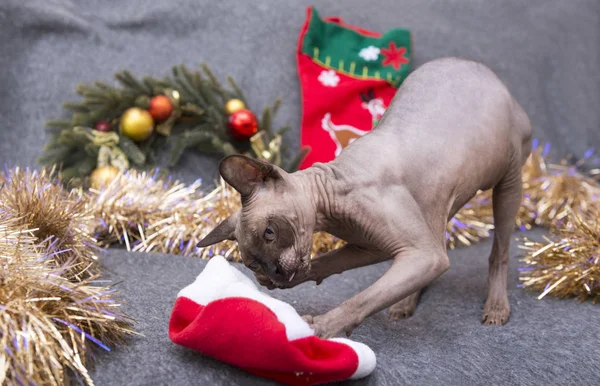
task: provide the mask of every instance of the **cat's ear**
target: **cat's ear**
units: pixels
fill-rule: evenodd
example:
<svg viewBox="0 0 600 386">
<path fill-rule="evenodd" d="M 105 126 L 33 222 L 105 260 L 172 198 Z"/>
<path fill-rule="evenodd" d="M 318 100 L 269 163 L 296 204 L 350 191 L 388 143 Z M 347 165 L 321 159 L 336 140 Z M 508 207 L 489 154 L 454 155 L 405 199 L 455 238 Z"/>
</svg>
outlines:
<svg viewBox="0 0 600 386">
<path fill-rule="evenodd" d="M 225 158 L 220 162 L 219 169 L 220 174 L 224 180 L 243 196 L 247 196 L 265 184 L 269 180 L 278 180 L 282 179 L 283 170 L 269 163 L 240 155 L 233 155 Z"/>
<path fill-rule="evenodd" d="M 225 240 L 235 240 L 235 232 L 239 219 L 239 211 L 238 211 L 226 219 L 201 240 L 197 245 L 197 247 L 201 248 L 209 246 Z"/>
</svg>

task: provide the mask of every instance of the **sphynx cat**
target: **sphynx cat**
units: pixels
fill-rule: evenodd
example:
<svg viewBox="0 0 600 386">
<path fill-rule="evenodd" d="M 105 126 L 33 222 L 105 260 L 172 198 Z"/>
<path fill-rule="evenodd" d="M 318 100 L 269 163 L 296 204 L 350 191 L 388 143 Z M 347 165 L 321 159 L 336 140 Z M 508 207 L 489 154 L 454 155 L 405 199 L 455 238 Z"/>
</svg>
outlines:
<svg viewBox="0 0 600 386">
<path fill-rule="evenodd" d="M 320 337 L 330 338 L 344 331 L 347 335 L 369 316 L 387 308 L 391 317 L 395 319 L 412 315 L 417 303 L 420 291 L 449 268 L 445 234 L 447 222 L 480 190 L 493 189 L 494 236 L 489 262 L 487 301 L 484 307 L 482 322 L 489 325 L 502 325 L 508 321 L 510 310 L 507 294 L 507 280 L 510 240 L 522 194 L 521 168 L 530 154 L 532 133 L 528 116 L 493 72 L 482 64 L 457 58 L 442 58 L 424 64 L 409 75 L 398 90 L 380 123 L 370 132 L 353 142 L 334 160 L 328 163 L 317 163 L 307 169 L 289 174 L 274 165 L 238 155 L 230 156 L 222 160 L 219 168 L 221 176 L 241 194 L 242 208 L 209 233 L 198 245 L 204 247 L 226 239 L 237 240 L 244 264 L 252 270 L 260 283 L 269 288 L 290 288 L 307 281 L 319 283 L 331 275 L 392 259 L 393 263 L 387 272 L 369 287 L 323 315 L 305 317 Z M 318 231 L 325 231 L 346 241 L 348 245 L 311 260 L 312 234 Z"/>
</svg>

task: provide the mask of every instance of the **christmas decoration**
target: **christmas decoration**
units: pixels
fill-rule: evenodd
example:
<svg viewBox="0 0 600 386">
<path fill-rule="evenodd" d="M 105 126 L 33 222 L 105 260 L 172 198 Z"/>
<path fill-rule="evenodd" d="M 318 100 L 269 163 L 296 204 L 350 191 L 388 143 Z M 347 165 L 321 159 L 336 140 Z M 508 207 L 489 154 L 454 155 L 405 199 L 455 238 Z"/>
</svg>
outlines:
<svg viewBox="0 0 600 386">
<path fill-rule="evenodd" d="M 301 133 L 301 142 L 303 146 L 310 147 L 311 151 L 301 164 L 300 169 L 306 168 L 317 162 L 328 162 L 340 154 L 341 150 L 354 140 L 368 132 L 378 123 L 395 93 L 396 89 L 408 75 L 412 50 L 411 33 L 402 29 L 393 29 L 383 35 L 347 24 L 337 17 L 321 18 L 314 7 L 308 7 L 306 21 L 301 30 L 297 51 L 298 69 L 303 100 L 303 107 Z"/>
<path fill-rule="evenodd" d="M 229 260 L 240 261 L 240 255 L 235 242 L 226 241 L 210 247 L 201 249 L 196 248 L 197 243 L 215 226 L 240 208 L 239 194 L 222 180 L 215 189 L 207 193 L 203 192 L 199 181 L 189 185 L 175 181 L 161 179 L 158 169 L 153 173 L 130 170 L 120 175 L 109 185 L 101 191 L 92 190 L 88 192 L 88 210 L 97 218 L 95 232 L 101 245 L 108 246 L 116 242 L 125 244 L 127 250 L 141 252 L 154 252 L 195 256 L 206 259 L 216 255 L 223 255 Z M 320 255 L 344 244 L 344 242 L 326 233 L 319 233 L 314 236 L 313 255 Z"/>
<path fill-rule="evenodd" d="M 94 275 L 98 272 L 97 261 L 98 246 L 91 234 L 95 220 L 91 213 L 87 211 L 83 193 L 78 190 L 67 191 L 62 188 L 52 171 L 44 171 L 38 172 L 16 168 L 7 172 L 4 183 L 0 191 L 0 202 L 2 206 L 2 213 L 0 219 L 14 219 L 15 225 L 26 229 L 30 229 L 40 246 L 49 253 L 59 253 L 54 259 L 60 266 L 69 267 L 61 276 L 68 279 L 81 280 Z"/>
<path fill-rule="evenodd" d="M 246 107 L 243 101 L 239 99 L 230 99 L 225 105 L 225 111 L 230 115 L 240 110 L 245 109 L 246 109 Z"/>
<path fill-rule="evenodd" d="M 316 337 L 310 327 L 290 305 L 260 292 L 254 283 L 220 256 L 214 256 L 194 282 L 180 291 L 174 305 L 169 326 L 169 337 L 175 343 L 199 351 L 206 355 L 241 368 L 253 374 L 273 379 L 284 384 L 305 385 L 362 378 L 372 373 L 376 365 L 375 353 L 367 346 L 349 339 L 337 338 L 327 340 Z"/>
<path fill-rule="evenodd" d="M 469 246 L 485 238 L 489 237 L 494 228 L 493 223 L 492 197 L 493 191 L 489 190 L 484 192 L 481 191 L 462 208 L 447 224 L 446 236 L 449 248 L 453 249 L 459 246 Z M 516 220 L 516 227 L 523 231 L 531 229 L 533 225 L 541 225 L 540 220 L 545 217 L 537 215 L 537 202 L 535 198 L 539 196 L 538 192 L 544 177 L 541 171 L 547 168 L 541 152 L 543 151 L 536 146 L 522 169 L 523 183 L 523 199 Z"/>
<path fill-rule="evenodd" d="M 201 225 L 203 221 L 211 221 L 204 216 L 215 216 L 208 209 L 210 204 L 201 192 L 199 182 L 187 186 L 177 181 L 166 181 L 160 178 L 158 169 L 152 174 L 131 170 L 117 177 L 113 182 L 102 190 L 88 192 L 88 208 L 97 219 L 95 232 L 103 245 L 107 246 L 116 242 L 122 242 L 127 246 L 128 250 L 182 254 L 193 254 L 198 239 L 197 232 L 207 232 Z"/>
<path fill-rule="evenodd" d="M 139 251 L 191 255 L 208 258 L 219 253 L 232 260 L 239 260 L 239 254 L 235 242 L 227 241 L 208 248 L 198 249 L 194 247 L 206 234 L 210 230 L 240 208 L 239 195 L 222 180 L 216 189 L 205 194 L 202 190 L 199 182 L 187 186 L 176 181 L 163 181 L 157 173 L 139 173 L 133 170 L 125 173 L 101 192 L 91 192 L 90 204 L 93 212 L 104 226 L 96 231 L 101 239 L 110 243 L 120 241 L 124 242 L 130 250 Z M 491 191 L 481 192 L 462 208 L 448 224 L 447 232 L 448 246 L 453 249 L 462 245 L 471 245 L 489 236 L 493 228 Z M 313 257 L 343 246 L 345 242 L 325 233 L 316 233 L 313 238 Z M 517 227 L 528 230 L 534 224 L 535 205 L 529 200 L 525 200 L 517 219 Z M 527 170 L 539 167 L 530 159 L 523 169 L 525 176 Z M 264 145 L 256 146 L 256 153 L 260 155 Z M 262 155 L 269 157 L 267 150 L 263 150 Z M 145 200 L 134 199 L 144 195 Z M 532 185 L 525 180 L 525 185 Z"/>
<path fill-rule="evenodd" d="M 596 208 L 579 215 L 574 213 L 569 214 L 569 220 L 566 224 L 554 230 L 552 239 L 547 238 L 542 242 L 525 239 L 521 248 L 527 252 L 522 260 L 526 265 L 520 268 L 521 287 L 540 292 L 538 300 L 548 295 L 560 297 L 576 297 L 583 301 L 590 298 L 595 304 L 600 297 L 600 212 L 596 203 Z"/>
<path fill-rule="evenodd" d="M 271 157 L 278 162 L 278 166 L 290 171 L 296 170 L 308 149 L 303 149 L 297 155 L 284 159 L 288 151 L 280 139 L 289 126 L 273 129 L 272 122 L 281 101 L 265 107 L 258 121 L 253 113 L 246 113 L 244 130 L 239 126 L 233 131 L 229 127 L 228 120 L 230 115 L 247 109 L 247 103 L 242 91 L 231 78 L 227 77 L 228 87 L 222 85 L 206 65 L 202 63 L 200 71 L 192 71 L 183 65 L 175 66 L 170 77 L 160 78 L 145 77 L 139 80 L 128 71 L 119 72 L 115 76 L 120 86 L 114 87 L 102 82 L 78 85 L 76 91 L 84 100 L 74 103 L 65 103 L 64 107 L 72 113 L 68 119 L 47 121 L 47 125 L 53 134 L 38 162 L 49 166 L 60 165 L 63 181 L 71 186 L 88 186 L 90 173 L 100 166 L 111 165 L 121 170 L 129 169 L 148 170 L 155 168 L 163 152 L 168 151 L 168 165 L 159 165 L 164 169 L 175 166 L 186 151 L 194 150 L 210 154 L 218 153 L 222 155 L 239 154 L 255 156 L 248 141 L 254 131 L 264 133 L 253 142 L 263 142 L 267 147 L 274 143 L 278 144 L 277 148 L 271 147 Z M 106 126 L 101 124 L 98 131 L 94 129 L 100 121 L 110 123 L 110 127 L 115 128 L 121 123 L 120 131 L 104 130 Z M 233 135 L 238 133 L 243 136 L 242 142 Z"/>
<path fill-rule="evenodd" d="M 124 242 L 129 250 L 178 254 L 209 258 L 215 255 L 223 255 L 229 260 L 239 261 L 240 257 L 235 242 L 227 241 L 202 249 L 194 247 L 209 231 L 240 208 L 239 195 L 229 186 L 222 181 L 214 190 L 205 194 L 200 189 L 199 182 L 188 186 L 177 182 L 166 182 L 153 175 L 131 171 L 117 178 L 104 192 L 91 192 L 89 204 L 102 225 L 98 230 L 99 237 L 105 242 Z M 596 207 L 595 200 L 583 201 L 573 197 L 580 190 L 572 189 L 567 191 L 543 189 L 565 170 L 574 170 L 564 165 L 547 164 L 544 158 L 549 150 L 549 146 L 539 147 L 536 143 L 532 154 L 523 168 L 524 199 L 517 218 L 517 228 L 525 230 L 533 226 L 551 224 L 554 228 L 569 225 L 569 219 L 549 214 L 561 213 L 565 202 L 580 202 L 579 206 L 570 208 L 581 214 Z M 473 244 L 490 235 L 493 224 L 491 191 L 478 193 L 447 225 L 447 240 L 449 249 Z M 325 233 L 316 233 L 313 238 L 313 257 L 343 246 L 345 242 Z M 588 176 L 595 172 L 594 168 L 588 173 L 578 170 L 576 180 L 591 185 L 594 190 L 600 185 Z M 132 199 L 144 195 L 144 201 Z M 579 169 L 583 165 L 580 161 L 574 166 Z M 266 149 L 263 142 L 259 149 Z"/>
<path fill-rule="evenodd" d="M 338 76 L 334 70 L 323 70 L 319 75 L 318 80 L 323 86 L 328 87 L 336 87 L 340 81 L 340 77 Z"/>
<path fill-rule="evenodd" d="M 372 45 L 369 46 L 364 48 L 360 50 L 359 55 L 362 58 L 367 61 L 373 61 L 378 60 L 381 49 Z"/>
<path fill-rule="evenodd" d="M 232 136 L 239 140 L 249 140 L 253 135 L 257 133 L 258 129 L 258 123 L 256 118 L 251 111 L 246 109 L 242 109 L 235 112 L 229 116 L 228 123 Z"/>
<path fill-rule="evenodd" d="M 118 174 L 120 170 L 114 166 L 108 165 L 97 167 L 91 174 L 90 177 L 90 184 L 91 188 L 96 189 L 100 189 L 107 186 Z"/>
<path fill-rule="evenodd" d="M 94 351 L 100 349 L 108 351 L 125 342 L 125 337 L 132 333 L 132 320 L 120 312 L 115 290 L 109 286 L 98 286 L 99 279 L 93 258 L 96 251 L 95 240 L 83 230 L 91 227 L 95 219 L 84 216 L 81 210 L 81 191 L 66 192 L 61 185 L 50 179 L 50 174 L 16 170 L 8 171 L 5 184 L 0 191 L 3 210 L 0 220 L 0 324 L 0 379 L 3 384 L 31 384 L 60 385 L 78 383 L 93 384 L 87 368 Z"/>
<path fill-rule="evenodd" d="M 536 224 L 548 227 L 568 220 L 571 213 L 585 213 L 592 207 L 597 205 L 597 198 L 600 197 L 600 186 L 595 179 L 578 172 L 575 165 L 567 165 L 564 161 L 561 165 L 550 165 L 548 168 L 548 174 L 543 183 L 539 184 L 539 189 L 532 192 L 533 198 L 537 200 L 537 209 Z"/>
<path fill-rule="evenodd" d="M 173 111 L 173 106 L 170 100 L 166 96 L 162 95 L 157 95 L 150 100 L 149 106 L 148 110 L 152 116 L 156 121 L 161 121 L 165 120 L 170 117 Z"/>
<path fill-rule="evenodd" d="M 209 231 L 240 208 L 239 195 L 229 186 L 221 181 L 213 191 L 203 192 L 199 182 L 188 185 L 162 178 L 159 172 L 151 173 L 129 170 L 118 175 L 113 182 L 104 188 L 83 193 L 80 189 L 73 189 L 71 193 L 85 201 L 86 209 L 94 219 L 89 221 L 88 226 L 94 228 L 99 242 L 106 246 L 118 242 L 126 244 L 128 250 L 144 252 L 158 252 L 210 258 L 215 255 L 223 255 L 229 260 L 240 260 L 240 255 L 235 242 L 227 241 L 202 249 L 194 247 Z M 589 152 L 579 161 L 574 164 L 564 161 L 559 164 L 548 164 L 545 159 L 550 149 L 549 145 L 541 146 L 534 140 L 533 151 L 522 171 L 524 191 L 522 205 L 517 218 L 517 228 L 524 230 L 530 229 L 534 226 L 549 226 L 559 230 L 571 225 L 573 218 L 570 213 L 580 215 L 587 226 L 591 227 L 588 213 L 597 209 L 596 194 L 600 185 L 594 178 L 600 171 L 583 164 L 591 159 L 593 152 Z M 449 221 L 447 228 L 447 240 L 449 249 L 473 244 L 490 235 L 493 225 L 491 191 L 485 191 L 478 194 Z M 250 139 L 251 148 L 257 158 L 277 161 L 281 139 L 277 136 L 271 139 L 261 130 Z M 313 257 L 343 246 L 345 242 L 323 232 L 313 236 Z M 530 276 L 541 277 L 532 284 L 524 287 L 533 289 L 552 284 L 545 275 L 546 265 L 529 265 Z M 561 288 L 576 288 L 570 275 Z M 535 244 L 535 248 L 542 250 L 557 240 Z M 582 258 L 577 249 L 570 249 L 578 258 Z M 568 186 L 563 183 L 568 176 L 575 177 L 569 180 Z M 565 295 L 581 295 L 566 291 Z M 580 239 L 591 237 L 581 234 Z"/>
<path fill-rule="evenodd" d="M 108 132 L 112 130 L 110 123 L 109 123 L 105 121 L 99 121 L 94 125 L 94 129 L 101 132 Z"/>
<path fill-rule="evenodd" d="M 448 247 L 452 249 L 462 245 L 468 246 L 490 236 L 490 233 L 493 229 L 493 212 L 491 204 L 492 191 L 487 192 L 481 192 L 477 195 L 469 202 L 447 223 L 446 236 Z"/>
<path fill-rule="evenodd" d="M 97 348 L 107 350 L 122 343 L 131 332 L 132 321 L 120 312 L 111 287 L 98 287 L 97 239 L 106 245 L 123 241 L 130 250 L 176 253 L 207 258 L 224 254 L 228 260 L 240 260 L 235 243 L 226 242 L 200 250 L 193 246 L 218 223 L 240 208 L 239 195 L 222 181 L 212 192 L 201 192 L 199 182 L 189 185 L 161 178 L 158 172 L 153 174 L 132 170 L 119 174 L 111 184 L 98 190 L 64 189 L 51 170 L 39 172 L 14 168 L 1 177 L 0 201 L 3 210 L 0 219 L 0 305 L 0 341 L 3 346 L 0 367 L 3 380 L 10 384 L 25 380 L 43 384 L 66 384 L 71 373 L 79 382 L 92 383 L 87 370 L 90 356 Z M 538 292 L 540 300 L 547 296 L 570 297 L 596 302 L 600 293 L 600 237 L 598 219 L 600 212 L 596 197 L 600 184 L 595 180 L 599 170 L 587 165 L 594 153 L 590 151 L 575 163 L 550 164 L 545 160 L 551 147 L 534 144 L 533 152 L 523 169 L 524 199 L 517 225 L 524 230 L 534 225 L 551 226 L 551 236 L 541 241 L 525 239 L 521 247 L 525 252 L 519 274 L 523 288 Z M 450 247 L 473 243 L 486 236 L 491 226 L 489 192 L 482 192 L 457 214 L 448 229 Z M 270 149 L 278 149 L 278 140 L 259 133 L 250 140 L 256 157 L 273 158 Z M 321 233 L 314 236 L 313 255 L 325 253 L 344 244 L 343 240 Z M 177 321 L 190 304 L 182 293 L 175 306 L 172 320 Z M 209 305 L 192 299 L 199 306 L 190 317 L 201 321 Z M 306 362 L 300 350 L 291 362 L 309 368 L 316 362 Z M 252 371 L 254 364 L 241 363 L 236 356 L 220 358 Z M 279 347 L 278 354 L 288 353 L 294 340 L 285 339 Z M 189 346 L 183 335 L 172 327 L 173 340 Z M 82 129 L 73 131 L 86 138 L 98 130 Z M 117 133 L 98 133 L 104 144 Z M 184 326 L 175 322 L 174 326 L 196 333 L 191 324 Z M 306 380 L 295 376 L 281 380 L 292 382 Z M 261 310 L 254 303 L 245 310 Z M 266 335 L 261 342 L 276 342 Z"/>
<path fill-rule="evenodd" d="M 138 142 L 145 141 L 152 135 L 154 127 L 154 121 L 152 116 L 148 111 L 135 107 L 131 107 L 123 113 L 120 122 L 120 126 L 121 132 L 132 140 Z"/>
<path fill-rule="evenodd" d="M 407 47 L 396 47 L 396 42 L 392 41 L 387 49 L 382 47 L 381 52 L 384 57 L 382 64 L 384 66 L 393 66 L 394 70 L 399 70 L 402 66 L 409 63 L 409 59 L 405 56 L 407 52 Z"/>
<path fill-rule="evenodd" d="M 53 264 L 45 264 L 51 255 L 38 252 L 40 248 L 31 244 L 31 238 L 13 234 L 9 236 L 12 242 L 5 239 L 0 242 L 3 263 L 0 267 L 0 302 L 2 306 L 0 313 L 0 341 L 3 349 L 2 377 L 10 384 L 46 384 L 59 385 L 68 384 L 69 373 L 75 374 L 79 381 L 89 385 L 93 384 L 86 367 L 92 350 L 98 348 L 106 350 L 123 343 L 124 336 L 131 333 L 131 321 L 119 312 L 114 299 L 114 292 L 111 288 L 92 285 L 91 278 L 79 283 L 74 283 L 60 276 L 63 269 L 73 269 L 67 266 L 52 269 Z"/>
</svg>

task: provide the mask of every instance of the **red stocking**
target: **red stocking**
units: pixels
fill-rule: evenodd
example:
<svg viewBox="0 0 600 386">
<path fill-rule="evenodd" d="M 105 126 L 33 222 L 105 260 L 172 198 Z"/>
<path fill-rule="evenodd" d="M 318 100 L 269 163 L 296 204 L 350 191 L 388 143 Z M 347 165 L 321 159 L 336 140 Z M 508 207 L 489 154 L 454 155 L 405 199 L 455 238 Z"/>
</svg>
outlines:
<svg viewBox="0 0 600 386">
<path fill-rule="evenodd" d="M 307 168 L 316 162 L 327 162 L 333 160 L 349 143 L 372 129 L 380 119 L 399 85 L 406 77 L 410 68 L 411 36 L 409 31 L 400 29 L 391 30 L 383 35 L 346 24 L 338 16 L 322 19 L 313 7 L 307 9 L 307 19 L 301 30 L 297 53 L 298 69 L 302 92 L 303 106 L 301 137 L 302 146 L 308 146 L 312 149 L 301 165 L 301 169 Z"/>
</svg>

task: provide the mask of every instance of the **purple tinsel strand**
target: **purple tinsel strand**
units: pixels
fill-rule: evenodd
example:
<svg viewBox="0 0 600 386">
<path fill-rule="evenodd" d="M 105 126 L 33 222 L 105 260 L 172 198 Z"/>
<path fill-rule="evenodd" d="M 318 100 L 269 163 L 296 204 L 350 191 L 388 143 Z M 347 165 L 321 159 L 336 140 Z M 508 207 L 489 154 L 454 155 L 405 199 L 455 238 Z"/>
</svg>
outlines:
<svg viewBox="0 0 600 386">
<path fill-rule="evenodd" d="M 86 337 L 88 339 L 107 351 L 111 352 L 111 349 L 99 340 L 87 333 L 83 331 L 78 327 L 63 320 L 58 318 L 53 318 L 53 320 L 57 321 L 65 325 L 79 333 L 83 333 Z"/>
</svg>

